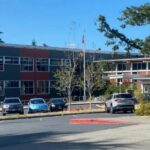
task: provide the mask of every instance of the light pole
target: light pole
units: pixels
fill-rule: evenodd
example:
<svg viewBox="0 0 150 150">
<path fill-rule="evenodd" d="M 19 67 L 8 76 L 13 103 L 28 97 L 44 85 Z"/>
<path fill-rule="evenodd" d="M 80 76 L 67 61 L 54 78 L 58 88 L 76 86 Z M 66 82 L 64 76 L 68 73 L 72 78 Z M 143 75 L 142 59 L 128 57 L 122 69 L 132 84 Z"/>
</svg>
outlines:
<svg viewBox="0 0 150 150">
<path fill-rule="evenodd" d="M 85 72 L 85 44 L 84 33 L 82 39 L 83 55 L 83 70 L 84 70 L 83 72 L 84 76 L 83 74 L 84 78 L 83 76 L 84 80 L 84 91 L 83 100 L 86 101 L 86 85 Z"/>
</svg>

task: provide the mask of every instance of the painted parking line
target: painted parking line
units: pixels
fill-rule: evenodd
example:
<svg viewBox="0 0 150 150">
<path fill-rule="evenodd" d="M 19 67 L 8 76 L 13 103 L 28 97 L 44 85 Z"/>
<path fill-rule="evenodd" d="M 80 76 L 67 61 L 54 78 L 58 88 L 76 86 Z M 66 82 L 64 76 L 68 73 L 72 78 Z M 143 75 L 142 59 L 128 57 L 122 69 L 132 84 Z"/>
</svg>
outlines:
<svg viewBox="0 0 150 150">
<path fill-rule="evenodd" d="M 78 119 L 70 119 L 69 122 L 71 124 L 136 124 L 138 123 L 128 121 L 114 120 L 110 119 L 98 118 L 82 118 Z"/>
</svg>

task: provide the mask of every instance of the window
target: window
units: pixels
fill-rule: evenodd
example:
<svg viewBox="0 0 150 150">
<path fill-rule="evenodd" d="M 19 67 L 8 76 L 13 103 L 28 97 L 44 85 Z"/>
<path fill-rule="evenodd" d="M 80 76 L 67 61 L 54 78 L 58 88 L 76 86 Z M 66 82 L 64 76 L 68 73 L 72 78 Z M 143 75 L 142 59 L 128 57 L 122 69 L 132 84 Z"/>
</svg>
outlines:
<svg viewBox="0 0 150 150">
<path fill-rule="evenodd" d="M 62 62 L 61 59 L 50 59 L 50 65 L 53 66 L 62 66 Z"/>
<path fill-rule="evenodd" d="M 3 96 L 4 94 L 4 81 L 0 81 L 0 96 Z"/>
<path fill-rule="evenodd" d="M 116 69 L 116 64 L 109 63 L 106 69 L 108 71 L 115 71 Z"/>
<path fill-rule="evenodd" d="M 31 95 L 35 92 L 34 91 L 33 81 L 21 81 L 21 94 L 24 95 Z"/>
<path fill-rule="evenodd" d="M 3 71 L 4 69 L 3 57 L 0 57 L 0 71 Z"/>
<path fill-rule="evenodd" d="M 11 56 L 5 56 L 5 64 L 7 64 L 14 65 L 19 64 L 19 57 Z"/>
<path fill-rule="evenodd" d="M 32 72 L 33 70 L 33 58 L 26 57 L 22 57 L 20 61 L 22 62 L 20 62 L 21 64 L 21 68 L 20 66 L 21 71 Z"/>
<path fill-rule="evenodd" d="M 148 64 L 148 69 L 150 69 L 150 61 Z"/>
<path fill-rule="evenodd" d="M 37 90 L 38 94 L 48 94 L 49 92 L 49 81 L 37 81 Z"/>
<path fill-rule="evenodd" d="M 65 59 L 65 66 L 71 66 L 71 62 L 70 59 Z"/>
<path fill-rule="evenodd" d="M 146 63 L 142 63 L 138 62 L 140 63 L 133 63 L 132 66 L 133 70 L 146 70 Z"/>
<path fill-rule="evenodd" d="M 39 71 L 49 71 L 48 68 L 48 58 L 37 58 L 36 61 L 36 70 Z"/>
<path fill-rule="evenodd" d="M 126 64 L 122 63 L 121 63 L 117 65 L 117 70 L 120 71 L 127 70 L 127 68 Z"/>
<path fill-rule="evenodd" d="M 10 80 L 8 81 L 9 80 L 5 81 L 5 88 L 19 88 L 19 81 L 14 81 Z"/>
</svg>

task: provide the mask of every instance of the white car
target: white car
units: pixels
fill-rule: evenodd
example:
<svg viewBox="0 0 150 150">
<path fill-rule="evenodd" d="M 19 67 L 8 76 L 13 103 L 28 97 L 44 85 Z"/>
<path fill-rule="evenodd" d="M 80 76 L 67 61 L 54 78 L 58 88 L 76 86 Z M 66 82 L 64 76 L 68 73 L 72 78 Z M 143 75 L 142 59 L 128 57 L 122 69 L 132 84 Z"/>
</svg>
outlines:
<svg viewBox="0 0 150 150">
<path fill-rule="evenodd" d="M 134 97 L 129 93 L 115 93 L 113 94 L 109 97 L 105 103 L 105 108 L 106 112 L 108 112 L 115 113 L 115 112 L 120 110 L 125 112 L 129 111 L 133 112 L 135 108 L 135 101 L 136 101 Z"/>
</svg>

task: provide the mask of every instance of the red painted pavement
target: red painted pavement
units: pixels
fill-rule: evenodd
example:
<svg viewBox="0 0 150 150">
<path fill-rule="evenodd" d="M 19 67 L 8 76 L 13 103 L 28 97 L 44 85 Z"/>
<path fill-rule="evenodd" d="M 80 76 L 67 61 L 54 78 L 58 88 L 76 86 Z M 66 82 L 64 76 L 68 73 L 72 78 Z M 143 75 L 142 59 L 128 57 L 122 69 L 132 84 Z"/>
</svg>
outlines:
<svg viewBox="0 0 150 150">
<path fill-rule="evenodd" d="M 82 118 L 78 119 L 70 119 L 69 122 L 71 124 L 135 124 L 135 123 L 127 121 L 122 121 L 109 119 L 99 118 Z"/>
</svg>

